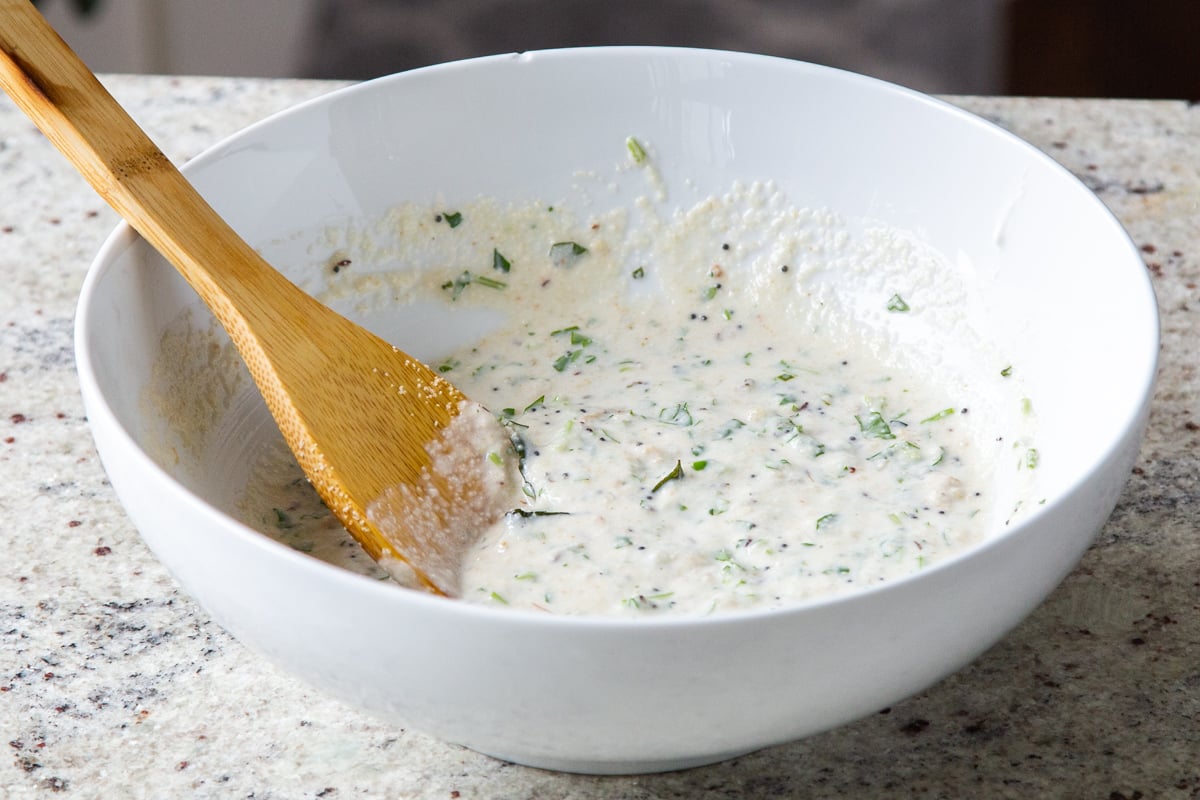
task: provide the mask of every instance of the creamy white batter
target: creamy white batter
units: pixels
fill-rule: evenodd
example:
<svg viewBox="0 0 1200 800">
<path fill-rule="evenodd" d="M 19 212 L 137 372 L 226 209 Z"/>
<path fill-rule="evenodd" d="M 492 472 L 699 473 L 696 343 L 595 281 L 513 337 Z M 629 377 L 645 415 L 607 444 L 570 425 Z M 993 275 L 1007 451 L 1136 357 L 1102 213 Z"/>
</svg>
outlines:
<svg viewBox="0 0 1200 800">
<path fill-rule="evenodd" d="M 832 214 L 792 208 L 772 186 L 755 184 L 703 201 L 681 214 L 658 220 L 646 205 L 575 220 L 563 210 L 536 204 L 515 209 L 481 201 L 450 212 L 421 207 L 398 208 L 384 224 L 398 232 L 408 269 L 394 272 L 339 269 L 330 273 L 326 294 L 396 306 L 433 297 L 455 309 L 501 308 L 507 321 L 471 346 L 443 355 L 433 366 L 507 424 L 521 458 L 525 486 L 502 523 L 483 533 L 463 565 L 462 594 L 466 601 L 568 614 L 705 614 L 782 604 L 863 587 L 920 570 L 979 541 L 1012 507 L 997 508 L 997 469 L 1029 472 L 1038 457 L 1025 431 L 1010 430 L 1019 415 L 995 412 L 1016 405 L 1011 368 L 974 341 L 961 319 L 964 290 L 946 263 L 894 230 L 848 225 Z M 321 505 L 278 453 L 265 459 L 246 495 L 266 531 L 339 564 L 349 549 Z M 982 361 L 962 368 L 947 361 L 955 347 L 912 349 L 914 319 L 945 331 Z M 351 566 L 381 577 L 380 569 L 357 556 Z M 334 264 L 351 265 L 358 256 L 339 252 Z"/>
</svg>

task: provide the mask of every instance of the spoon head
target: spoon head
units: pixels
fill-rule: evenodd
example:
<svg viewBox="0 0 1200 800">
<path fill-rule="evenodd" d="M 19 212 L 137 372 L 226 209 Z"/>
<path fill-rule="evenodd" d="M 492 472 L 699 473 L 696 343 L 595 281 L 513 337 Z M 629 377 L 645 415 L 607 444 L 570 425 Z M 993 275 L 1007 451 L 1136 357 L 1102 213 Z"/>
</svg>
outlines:
<svg viewBox="0 0 1200 800">
<path fill-rule="evenodd" d="M 238 345 L 289 447 L 322 499 L 369 555 L 402 581 L 449 597 L 459 594 L 459 564 L 480 531 L 512 508 L 521 488 L 520 464 L 507 432 L 490 412 L 471 400 L 426 365 L 324 307 L 315 306 L 294 322 L 295 337 L 275 337 L 292 346 L 280 352 Z"/>
</svg>

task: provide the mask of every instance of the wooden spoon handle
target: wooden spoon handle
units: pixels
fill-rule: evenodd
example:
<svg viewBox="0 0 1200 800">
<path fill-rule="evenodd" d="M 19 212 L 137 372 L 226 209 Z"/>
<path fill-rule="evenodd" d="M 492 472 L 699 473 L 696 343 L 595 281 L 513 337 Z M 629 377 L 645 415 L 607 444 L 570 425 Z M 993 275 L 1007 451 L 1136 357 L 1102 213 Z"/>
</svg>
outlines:
<svg viewBox="0 0 1200 800">
<path fill-rule="evenodd" d="M 254 297 L 282 291 L 302 306 L 308 298 L 274 270 L 217 214 L 115 100 L 28 0 L 0 0 L 0 85 L 111 206 L 178 268 L 226 327 L 239 328 L 241 315 L 271 314 L 271 310 L 254 302 Z"/>
<path fill-rule="evenodd" d="M 440 441 L 449 422 L 458 415 L 466 398 L 431 369 L 316 301 L 272 268 L 226 224 L 129 116 L 27 0 L 0 0 L 0 85 L 97 190 L 133 227 L 179 270 L 217 317 L 238 349 L 292 451 L 324 501 L 374 558 L 392 556 L 409 562 L 418 578 L 439 594 L 453 589 L 461 545 L 442 538 L 443 528 L 466 529 L 466 524 L 450 523 L 453 503 L 442 513 L 439 506 L 412 499 L 418 495 L 400 492 L 401 500 L 387 506 L 388 532 L 371 519 L 373 503 L 399 487 L 432 487 L 427 495 L 459 497 L 449 492 L 450 477 L 430 472 L 429 442 Z M 408 522 L 414 510 L 430 521 L 419 531 Z M 430 566 L 447 565 L 431 578 Z"/>
</svg>

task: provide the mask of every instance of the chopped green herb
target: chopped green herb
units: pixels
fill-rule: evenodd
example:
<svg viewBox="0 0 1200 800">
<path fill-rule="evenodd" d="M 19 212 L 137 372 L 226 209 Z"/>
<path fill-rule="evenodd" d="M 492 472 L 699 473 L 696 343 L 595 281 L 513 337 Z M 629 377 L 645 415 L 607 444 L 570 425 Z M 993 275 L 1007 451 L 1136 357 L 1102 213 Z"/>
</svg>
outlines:
<svg viewBox="0 0 1200 800">
<path fill-rule="evenodd" d="M 728 421 L 722 429 L 717 433 L 716 440 L 728 438 L 733 435 L 734 432 L 745 426 L 744 422 L 735 418 Z"/>
<path fill-rule="evenodd" d="M 523 409 L 523 413 L 527 412 L 536 407 L 540 405 L 544 405 L 546 396 L 542 395 L 530 403 Z"/>
<path fill-rule="evenodd" d="M 280 529 L 289 529 L 294 527 L 295 525 L 289 514 L 282 509 L 276 507 L 273 509 L 275 516 L 276 527 Z"/>
<path fill-rule="evenodd" d="M 695 420 L 688 407 L 687 402 L 682 402 L 670 407 L 665 407 L 660 409 L 658 417 L 660 421 L 670 424 L 686 427 L 691 426 L 695 424 Z"/>
<path fill-rule="evenodd" d="M 953 415 L 955 413 L 955 409 L 951 407 L 943 409 L 926 418 L 921 420 L 921 423 L 927 423 L 937 421 Z"/>
<path fill-rule="evenodd" d="M 684 475 L 681 462 L 677 460 L 675 467 L 665 476 L 656 483 L 652 489 L 652 494 L 655 493 L 667 483 L 674 480 L 682 479 Z"/>
<path fill-rule="evenodd" d="M 702 296 L 704 300 L 710 300 L 714 298 L 721 287 L 719 284 L 712 284 L 703 291 Z"/>
<path fill-rule="evenodd" d="M 571 350 L 559 357 L 553 364 L 553 368 L 558 372 L 562 372 L 573 362 L 579 358 L 583 351 L 581 350 Z"/>
<path fill-rule="evenodd" d="M 504 597 L 498 593 L 493 590 L 490 594 L 490 598 L 494 601 L 498 602 L 505 605 L 508 605 L 508 601 Z"/>
<path fill-rule="evenodd" d="M 511 268 L 511 262 L 495 248 L 493 251 L 493 268 L 503 273 L 509 273 Z"/>
<path fill-rule="evenodd" d="M 775 381 L 785 382 L 793 380 L 796 376 L 790 373 L 785 372 L 779 374 L 775 376 Z"/>
<path fill-rule="evenodd" d="M 530 510 L 517 508 L 505 513 L 505 516 L 515 516 L 523 518 L 528 518 L 550 516 L 570 515 L 571 512 L 539 510 Z"/>
<path fill-rule="evenodd" d="M 488 460 L 495 465 L 499 466 L 503 464 L 503 460 L 501 456 L 494 451 L 490 451 L 487 455 Z"/>
<path fill-rule="evenodd" d="M 586 346 L 592 343 L 592 339 L 576 330 L 570 332 L 570 343 L 573 345 L 582 346 Z"/>
<path fill-rule="evenodd" d="M 579 257 L 587 253 L 587 248 L 573 241 L 566 241 L 553 243 L 549 250 L 549 256 L 555 266 L 564 267 L 572 265 Z"/>
<path fill-rule="evenodd" d="M 631 274 L 634 279 L 640 279 L 645 276 L 645 272 L 644 267 L 640 266 L 633 270 Z"/>
<path fill-rule="evenodd" d="M 457 299 L 468 285 L 476 283 L 489 288 L 498 289 L 506 288 L 506 283 L 486 277 L 473 275 L 470 271 L 464 271 L 454 279 L 441 284 L 441 288 L 451 292 L 452 299 Z"/>
<path fill-rule="evenodd" d="M 1024 463 L 1027 468 L 1032 469 L 1037 468 L 1040 458 L 1038 450 L 1034 448 L 1030 448 L 1027 452 L 1025 458 Z"/>
<path fill-rule="evenodd" d="M 707 464 L 707 460 L 698 460 L 693 462 L 692 467 L 693 471 L 702 471 L 706 468 Z"/>
<path fill-rule="evenodd" d="M 504 282 L 483 276 L 473 276 L 473 282 L 494 289 L 501 289 L 506 288 L 507 284 Z"/>
<path fill-rule="evenodd" d="M 471 282 L 471 274 L 465 271 L 453 280 L 444 282 L 441 286 L 442 289 L 450 291 L 452 299 L 457 299 L 462 292 Z"/>
<path fill-rule="evenodd" d="M 1013 367 L 1010 365 L 1005 367 L 999 372 L 1002 377 L 1010 377 L 1013 371 Z"/>
<path fill-rule="evenodd" d="M 872 411 L 867 417 L 865 421 L 860 417 L 855 414 L 855 418 L 859 425 L 861 431 L 866 438 L 892 439 L 896 438 L 887 422 L 879 411 Z"/>
<path fill-rule="evenodd" d="M 1029 398 L 1022 398 L 1021 403 L 1021 410 L 1024 415 L 1029 415 L 1033 413 L 1033 409 L 1032 402 Z"/>
<path fill-rule="evenodd" d="M 910 310 L 909 306 L 899 294 L 895 294 L 888 300 L 886 308 L 890 312 L 906 312 Z"/>
<path fill-rule="evenodd" d="M 631 136 L 626 139 L 626 147 L 635 163 L 641 164 L 646 160 L 647 154 L 640 142 L 635 138 Z"/>
<path fill-rule="evenodd" d="M 835 513 L 828 513 L 823 515 L 816 520 L 815 526 L 818 531 L 836 521 L 839 516 Z"/>
<path fill-rule="evenodd" d="M 520 574 L 514 575 L 514 579 L 522 581 L 537 581 L 537 574 L 533 572 L 525 572 Z"/>
<path fill-rule="evenodd" d="M 440 373 L 445 373 L 451 371 L 462 364 L 458 359 L 451 358 L 438 365 L 437 370 Z"/>
<path fill-rule="evenodd" d="M 441 215 L 444 220 L 452 229 L 458 227 L 461 223 L 463 218 L 461 212 L 445 212 Z"/>
</svg>

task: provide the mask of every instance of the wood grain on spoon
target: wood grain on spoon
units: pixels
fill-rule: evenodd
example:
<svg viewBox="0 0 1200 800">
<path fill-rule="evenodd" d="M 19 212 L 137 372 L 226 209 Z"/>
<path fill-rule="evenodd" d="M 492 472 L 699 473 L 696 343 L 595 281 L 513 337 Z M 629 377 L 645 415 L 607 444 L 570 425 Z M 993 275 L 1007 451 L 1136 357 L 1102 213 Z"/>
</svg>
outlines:
<svg viewBox="0 0 1200 800">
<path fill-rule="evenodd" d="M 438 440 L 463 406 L 465 396 L 423 364 L 317 302 L 273 269 L 216 213 L 127 114 L 27 0 L 0 0 L 0 85 L 116 211 L 174 265 L 207 304 L 233 340 L 300 465 L 324 501 L 375 560 L 397 558 L 407 563 L 427 589 L 450 596 L 457 593 L 457 567 L 464 542 L 454 537 L 460 504 L 475 497 L 472 475 L 444 476 L 433 467 L 427 445 Z M 368 506 L 384 497 L 388 521 L 386 533 L 369 517 Z M 419 524 L 408 524 L 410 503 L 420 504 Z"/>
</svg>

